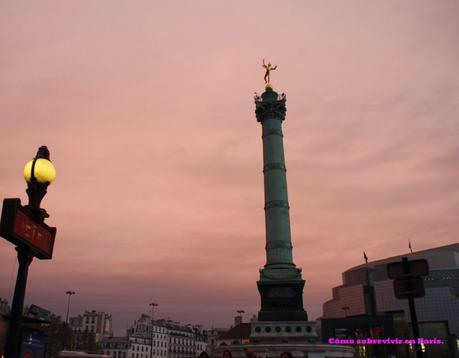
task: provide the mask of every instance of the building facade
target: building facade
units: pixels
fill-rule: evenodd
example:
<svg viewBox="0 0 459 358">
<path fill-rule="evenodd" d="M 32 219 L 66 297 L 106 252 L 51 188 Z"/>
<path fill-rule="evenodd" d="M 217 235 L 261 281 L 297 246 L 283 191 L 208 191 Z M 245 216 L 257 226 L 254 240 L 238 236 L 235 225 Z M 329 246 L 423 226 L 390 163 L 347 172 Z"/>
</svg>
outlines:
<svg viewBox="0 0 459 358">
<path fill-rule="evenodd" d="M 190 326 L 182 326 L 178 323 L 167 322 L 165 325 L 167 327 L 169 334 L 169 358 L 182 358 L 196 356 L 195 334 L 193 330 Z"/>
<path fill-rule="evenodd" d="M 201 330 L 199 326 L 185 325 L 181 325 L 177 322 L 173 322 L 170 320 L 155 320 L 152 325 L 151 316 L 142 314 L 127 331 L 128 343 L 128 358 L 177 358 L 194 357 L 207 350 L 207 336 L 205 331 Z"/>
<path fill-rule="evenodd" d="M 128 349 L 129 351 L 129 344 L 128 337 L 104 337 L 98 344 L 99 350 L 105 355 L 109 356 L 113 358 L 129 358 Z"/>
<path fill-rule="evenodd" d="M 195 344 L 195 356 L 199 356 L 199 354 L 203 352 L 207 352 L 208 348 L 208 340 L 207 331 L 203 331 L 199 329 L 198 328 L 196 333 L 195 331 L 195 339 L 196 337 Z"/>
<path fill-rule="evenodd" d="M 73 332 L 84 332 L 93 333 L 95 337 L 96 342 L 100 342 L 104 338 L 113 336 L 112 325 L 112 318 L 111 314 L 110 314 L 93 310 L 91 311 L 86 311 L 81 315 L 69 319 L 69 323 L 71 328 Z"/>
<path fill-rule="evenodd" d="M 150 358 L 151 343 L 151 339 L 141 336 L 129 336 L 128 339 L 129 343 L 128 354 L 128 358 Z"/>
<path fill-rule="evenodd" d="M 220 328 L 212 327 L 211 329 L 207 330 L 207 345 L 206 350 L 209 355 L 212 354 L 214 350 L 220 345 L 219 338 L 220 335 L 228 330 L 228 328 Z"/>
<path fill-rule="evenodd" d="M 229 329 L 219 333 L 216 340 L 216 345 L 220 347 L 229 345 L 233 345 L 246 344 L 250 343 L 251 323 L 246 323 L 240 322 L 240 323 Z"/>
<path fill-rule="evenodd" d="M 134 321 L 134 324 L 128 329 L 127 334 L 130 339 L 130 351 L 129 358 L 161 358 L 168 357 L 169 345 L 169 336 L 167 328 L 156 321 L 152 323 L 151 316 L 142 314 L 138 320 Z"/>
</svg>

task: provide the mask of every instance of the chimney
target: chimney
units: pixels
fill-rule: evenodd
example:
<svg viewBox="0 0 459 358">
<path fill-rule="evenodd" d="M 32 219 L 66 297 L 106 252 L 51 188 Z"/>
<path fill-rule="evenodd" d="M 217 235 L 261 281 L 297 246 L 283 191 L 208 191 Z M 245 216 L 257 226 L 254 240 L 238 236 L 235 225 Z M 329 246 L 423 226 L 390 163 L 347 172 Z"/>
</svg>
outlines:
<svg viewBox="0 0 459 358">
<path fill-rule="evenodd" d="M 237 326 L 242 323 L 242 317 L 240 314 L 239 316 L 235 316 L 234 319 L 234 325 Z"/>
</svg>

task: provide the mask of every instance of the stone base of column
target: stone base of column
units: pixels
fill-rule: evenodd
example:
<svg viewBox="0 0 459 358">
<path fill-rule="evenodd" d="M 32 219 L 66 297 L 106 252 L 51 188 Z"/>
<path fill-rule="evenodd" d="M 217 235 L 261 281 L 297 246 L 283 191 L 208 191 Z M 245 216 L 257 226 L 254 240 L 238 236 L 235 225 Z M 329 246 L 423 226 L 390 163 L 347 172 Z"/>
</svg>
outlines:
<svg viewBox="0 0 459 358">
<path fill-rule="evenodd" d="M 210 357 L 214 358 L 218 358 L 222 357 L 224 351 L 230 351 L 233 358 L 246 358 L 247 354 L 246 349 L 254 353 L 255 357 L 280 357 L 283 352 L 290 352 L 294 358 L 302 358 L 306 357 L 311 358 L 350 358 L 354 357 L 354 351 L 353 346 L 335 345 L 316 343 L 305 343 L 304 341 L 301 343 L 297 342 L 287 343 L 270 343 L 226 345 L 217 347 L 211 353 Z"/>
<path fill-rule="evenodd" d="M 304 280 L 278 281 L 263 281 L 261 280 L 256 283 L 261 296 L 261 309 L 258 314 L 258 321 L 307 321 L 308 317 L 306 312 L 303 307 L 303 289 L 305 282 Z"/>
</svg>

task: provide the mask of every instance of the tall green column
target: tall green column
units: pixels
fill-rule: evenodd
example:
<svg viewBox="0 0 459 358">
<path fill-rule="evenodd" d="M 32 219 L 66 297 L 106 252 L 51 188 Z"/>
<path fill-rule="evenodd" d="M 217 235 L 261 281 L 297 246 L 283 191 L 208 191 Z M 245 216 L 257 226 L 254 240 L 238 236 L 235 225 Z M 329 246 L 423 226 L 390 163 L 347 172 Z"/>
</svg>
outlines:
<svg viewBox="0 0 459 358">
<path fill-rule="evenodd" d="M 260 271 L 260 279 L 257 283 L 261 298 L 262 307 L 259 313 L 259 320 L 270 321 L 307 320 L 307 315 L 304 310 L 302 298 L 304 283 L 301 274 L 301 270 L 296 267 L 293 261 L 288 198 L 282 127 L 286 111 L 286 94 L 279 95 L 268 85 L 266 90 L 262 95 L 255 98 L 257 120 L 262 126 L 263 152 L 263 161 L 265 209 L 266 243 L 266 264 Z"/>
</svg>

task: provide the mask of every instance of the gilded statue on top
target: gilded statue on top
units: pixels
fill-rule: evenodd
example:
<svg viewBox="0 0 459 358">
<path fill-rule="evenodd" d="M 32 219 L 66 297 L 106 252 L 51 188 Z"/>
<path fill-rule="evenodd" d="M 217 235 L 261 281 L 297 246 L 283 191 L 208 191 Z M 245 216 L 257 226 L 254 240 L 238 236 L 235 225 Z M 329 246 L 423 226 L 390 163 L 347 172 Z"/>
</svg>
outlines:
<svg viewBox="0 0 459 358">
<path fill-rule="evenodd" d="M 262 67 L 265 68 L 266 72 L 265 73 L 264 79 L 266 87 L 271 87 L 270 78 L 271 71 L 272 71 L 276 70 L 277 66 L 278 65 L 273 66 L 269 61 L 267 65 L 265 62 L 265 59 L 263 59 L 263 63 Z"/>
</svg>

